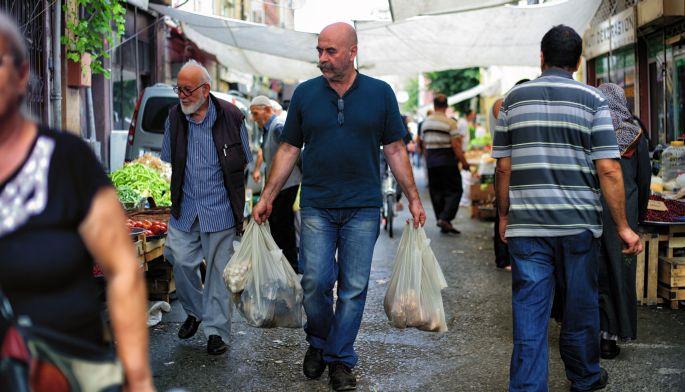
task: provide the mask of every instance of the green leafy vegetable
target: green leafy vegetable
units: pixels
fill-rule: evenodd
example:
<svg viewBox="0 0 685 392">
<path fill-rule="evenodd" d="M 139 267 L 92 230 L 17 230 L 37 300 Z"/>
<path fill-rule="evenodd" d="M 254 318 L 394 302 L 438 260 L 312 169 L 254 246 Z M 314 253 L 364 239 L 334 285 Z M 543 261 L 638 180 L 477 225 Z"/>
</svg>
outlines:
<svg viewBox="0 0 685 392">
<path fill-rule="evenodd" d="M 122 203 L 137 203 L 142 197 L 152 197 L 158 206 L 171 206 L 170 191 L 170 185 L 159 173 L 149 167 L 139 163 L 131 163 L 110 174 L 110 177 L 117 190 L 120 199 Z"/>
</svg>

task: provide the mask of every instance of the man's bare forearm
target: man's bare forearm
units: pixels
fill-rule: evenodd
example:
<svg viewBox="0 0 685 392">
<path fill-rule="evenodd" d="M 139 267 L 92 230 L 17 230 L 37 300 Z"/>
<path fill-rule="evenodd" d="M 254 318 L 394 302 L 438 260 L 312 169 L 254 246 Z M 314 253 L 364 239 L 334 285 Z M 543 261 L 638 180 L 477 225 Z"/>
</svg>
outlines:
<svg viewBox="0 0 685 392">
<path fill-rule="evenodd" d="M 462 163 L 463 168 L 466 169 L 468 166 L 468 161 L 466 160 L 464 152 L 462 146 L 462 138 L 454 138 L 456 139 L 452 139 L 452 147 L 455 154 L 459 162 Z"/>
<path fill-rule="evenodd" d="M 269 173 L 269 179 L 262 193 L 262 198 L 271 205 L 290 175 L 297 161 L 297 159 L 300 153 L 300 149 L 296 147 L 284 142 L 280 146 L 273 160 Z"/>
<path fill-rule="evenodd" d="M 511 158 L 500 158 L 497 162 L 495 183 L 496 191 L 497 206 L 499 215 L 504 217 L 508 216 L 510 204 L 509 197 L 509 189 L 511 174 Z"/>
<path fill-rule="evenodd" d="M 383 149 L 386 159 L 397 181 L 400 185 L 408 200 L 410 201 L 419 199 L 419 195 L 413 176 L 412 170 L 405 147 L 401 140 L 384 146 Z"/>
<path fill-rule="evenodd" d="M 621 166 L 617 160 L 602 160 L 603 162 L 597 165 L 597 173 L 599 178 L 601 190 L 612 217 L 619 231 L 628 227 L 625 210 L 625 194 Z"/>
</svg>

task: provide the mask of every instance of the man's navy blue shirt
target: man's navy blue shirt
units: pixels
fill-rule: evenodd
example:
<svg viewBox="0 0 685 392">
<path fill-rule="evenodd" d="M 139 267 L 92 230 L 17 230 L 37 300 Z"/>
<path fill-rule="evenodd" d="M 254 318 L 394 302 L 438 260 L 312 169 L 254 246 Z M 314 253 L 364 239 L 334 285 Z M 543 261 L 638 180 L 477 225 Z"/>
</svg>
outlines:
<svg viewBox="0 0 685 392">
<path fill-rule="evenodd" d="M 402 139 L 406 132 L 394 93 L 387 83 L 358 73 L 354 83 L 344 95 L 343 125 L 339 124 L 337 91 L 333 90 L 323 76 L 306 81 L 297 87 L 292 98 L 282 136 L 282 141 L 299 148 L 304 147 L 302 154 L 303 175 L 301 199 L 301 207 L 333 208 L 381 207 L 382 203 L 379 154 L 380 147 Z"/>
</svg>

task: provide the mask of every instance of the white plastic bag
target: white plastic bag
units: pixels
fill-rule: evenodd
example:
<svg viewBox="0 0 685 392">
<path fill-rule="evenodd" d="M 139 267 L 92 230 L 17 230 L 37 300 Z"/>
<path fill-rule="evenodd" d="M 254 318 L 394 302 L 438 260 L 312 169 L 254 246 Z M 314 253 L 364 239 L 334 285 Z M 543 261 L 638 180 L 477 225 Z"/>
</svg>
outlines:
<svg viewBox="0 0 685 392">
<path fill-rule="evenodd" d="M 430 241 L 426 236 L 422 227 L 415 229 L 412 224 L 407 224 L 401 238 L 392 274 L 384 300 L 385 311 L 392 325 L 398 328 L 414 327 L 421 330 L 436 332 L 446 332 L 447 328 L 441 294 L 441 290 L 447 287 L 446 281 L 439 265 L 430 247 Z"/>
<path fill-rule="evenodd" d="M 250 325 L 263 328 L 276 327 L 285 327 L 298 328 L 304 325 L 304 313 L 302 305 L 303 293 L 299 280 L 289 263 L 271 236 L 268 222 L 260 225 L 252 221 L 247 226 L 240 243 L 224 272 L 224 276 L 228 289 L 233 293 L 232 299 L 238 310 Z"/>
</svg>

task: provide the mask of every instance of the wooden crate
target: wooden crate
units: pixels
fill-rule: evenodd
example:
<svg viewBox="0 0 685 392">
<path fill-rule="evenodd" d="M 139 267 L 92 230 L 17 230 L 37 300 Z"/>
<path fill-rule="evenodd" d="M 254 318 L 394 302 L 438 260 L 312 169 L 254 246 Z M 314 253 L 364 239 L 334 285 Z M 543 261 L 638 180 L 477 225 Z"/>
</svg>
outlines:
<svg viewBox="0 0 685 392">
<path fill-rule="evenodd" d="M 658 273 L 659 243 L 669 238 L 658 233 L 648 233 L 641 236 L 644 251 L 637 256 L 636 275 L 636 283 L 637 303 L 643 305 L 655 305 L 659 303 L 658 290 L 658 282 L 657 277 Z"/>
<path fill-rule="evenodd" d="M 162 257 L 149 261 L 148 264 L 148 269 L 146 272 L 146 280 L 148 292 L 148 298 L 151 300 L 161 300 L 169 302 L 170 296 L 175 290 L 175 283 L 173 275 L 173 267 Z"/>
<path fill-rule="evenodd" d="M 671 309 L 677 309 L 679 306 L 679 301 L 685 300 L 685 257 L 661 257 L 659 260 L 659 284 L 658 291 L 660 296 L 670 303 Z"/>
<path fill-rule="evenodd" d="M 159 300 L 167 302 L 170 302 L 170 297 L 173 292 L 175 292 L 175 281 L 172 279 L 168 280 L 162 279 L 152 279 L 146 281 L 147 283 L 148 296 L 149 300 Z"/>
<path fill-rule="evenodd" d="M 147 239 L 144 241 L 143 248 L 145 255 L 145 261 L 148 262 L 160 257 L 163 256 L 164 246 L 165 248 L 166 237 L 148 241 Z"/>
</svg>

